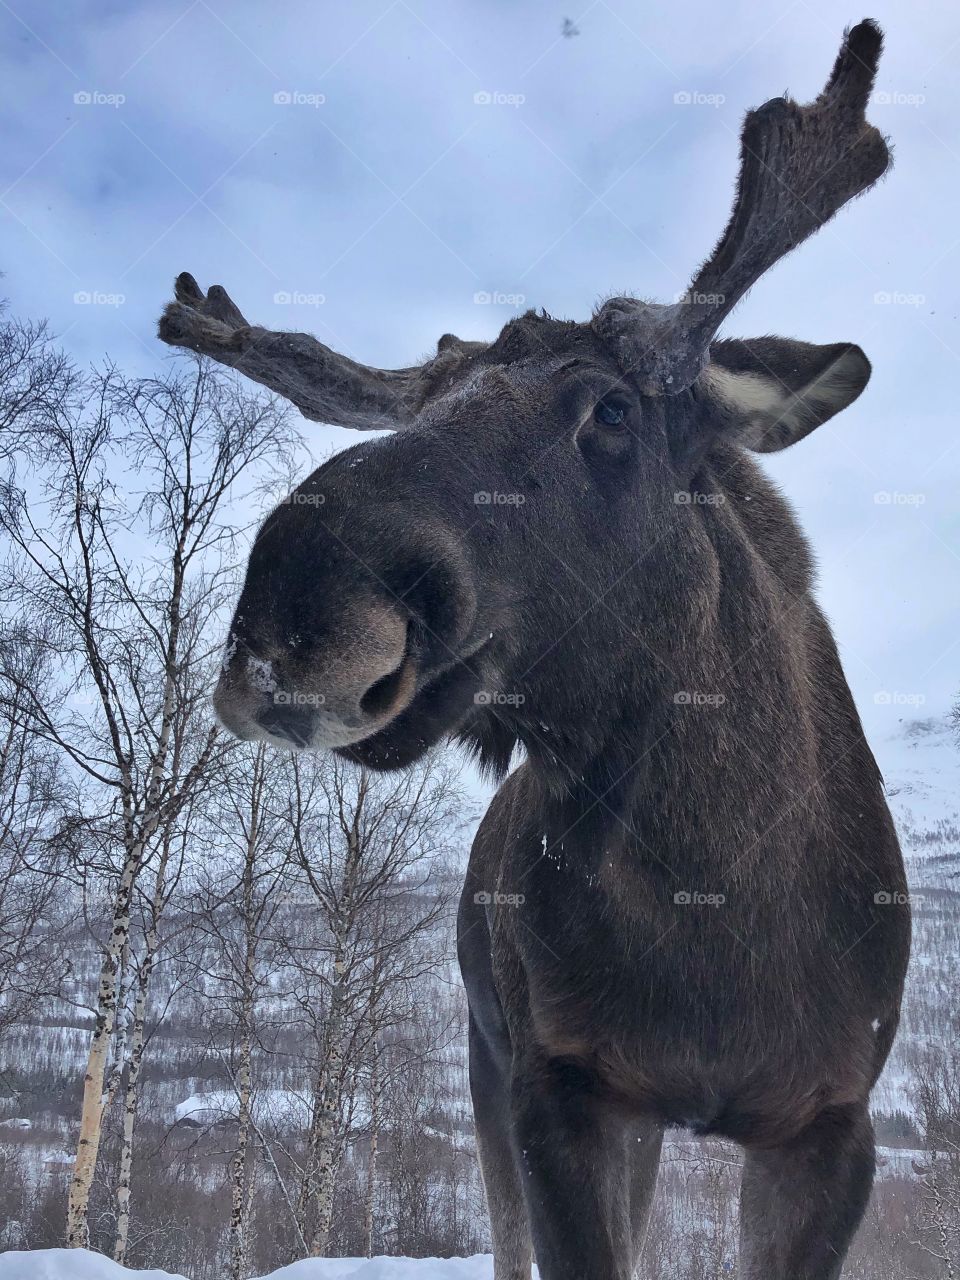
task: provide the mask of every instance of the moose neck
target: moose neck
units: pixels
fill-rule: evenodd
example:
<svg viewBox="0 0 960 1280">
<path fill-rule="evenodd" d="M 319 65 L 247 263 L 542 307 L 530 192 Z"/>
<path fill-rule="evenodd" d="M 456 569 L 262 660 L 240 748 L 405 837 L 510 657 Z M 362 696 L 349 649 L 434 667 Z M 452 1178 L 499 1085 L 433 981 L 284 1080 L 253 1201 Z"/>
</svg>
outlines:
<svg viewBox="0 0 960 1280">
<path fill-rule="evenodd" d="M 625 818 L 639 806 L 672 829 L 699 827 L 707 801 L 697 798 L 707 776 L 714 780 L 715 829 L 731 831 L 741 823 L 761 827 L 783 810 L 789 778 L 810 769 L 825 728 L 810 714 L 807 693 L 812 653 L 824 720 L 857 735 L 860 727 L 827 629 L 810 594 L 811 568 L 806 541 L 781 495 L 746 454 L 728 450 L 706 462 L 693 484 L 723 501 L 677 514 L 679 536 L 667 546 L 660 579 L 647 577 L 633 592 L 633 614 L 624 618 L 637 640 L 612 672 L 595 663 L 589 689 L 569 689 L 573 681 L 561 679 L 562 661 L 545 685 L 555 691 L 550 703 L 529 699 L 510 736 L 522 744 L 544 795 L 571 815 L 595 809 Z"/>
</svg>

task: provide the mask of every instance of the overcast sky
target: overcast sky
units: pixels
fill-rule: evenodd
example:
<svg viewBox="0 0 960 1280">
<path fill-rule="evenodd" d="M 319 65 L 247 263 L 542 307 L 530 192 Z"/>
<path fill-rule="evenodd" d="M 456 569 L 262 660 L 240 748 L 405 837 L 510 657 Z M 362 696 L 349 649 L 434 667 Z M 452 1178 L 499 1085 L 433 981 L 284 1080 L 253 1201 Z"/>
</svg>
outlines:
<svg viewBox="0 0 960 1280">
<path fill-rule="evenodd" d="M 155 320 L 179 270 L 225 285 L 250 320 L 274 328 L 302 329 L 370 364 L 404 366 L 430 350 L 442 331 L 490 339 L 517 307 L 542 306 L 557 316 L 586 319 L 597 297 L 617 291 L 670 299 L 682 289 L 727 220 L 742 112 L 785 90 L 805 102 L 823 87 L 845 24 L 864 16 L 831 0 L 649 5 L 633 0 L 580 0 L 580 7 L 487 0 L 359 0 L 275 5 L 178 0 L 71 5 L 2 3 L 4 290 L 18 314 L 49 318 L 68 349 L 83 361 L 109 356 L 133 372 L 148 372 L 169 357 L 155 338 Z M 792 498 L 821 565 L 819 595 L 832 621 L 855 695 L 883 765 L 883 742 L 903 716 L 943 714 L 959 687 L 960 433 L 957 417 L 960 137 L 956 126 L 960 23 L 953 3 L 872 3 L 888 38 L 871 117 L 895 143 L 895 168 L 886 180 L 763 280 L 725 325 L 729 335 L 784 334 L 814 341 L 857 341 L 874 363 L 873 380 L 857 404 L 795 448 L 764 463 Z M 345 431 L 309 426 L 317 455 L 354 440 Z"/>
</svg>

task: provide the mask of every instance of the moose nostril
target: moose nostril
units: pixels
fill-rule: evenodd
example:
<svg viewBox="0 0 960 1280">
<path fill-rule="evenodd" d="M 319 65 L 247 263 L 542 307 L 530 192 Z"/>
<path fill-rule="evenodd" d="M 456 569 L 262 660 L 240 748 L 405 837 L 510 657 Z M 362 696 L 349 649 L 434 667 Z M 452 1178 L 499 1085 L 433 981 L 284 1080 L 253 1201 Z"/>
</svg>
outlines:
<svg viewBox="0 0 960 1280">
<path fill-rule="evenodd" d="M 415 552 L 399 550 L 396 561 L 383 576 L 395 598 L 413 615 L 419 628 L 417 657 L 427 664 L 444 662 L 452 649 L 456 649 L 468 632 L 476 612 L 477 604 L 471 573 L 460 548 L 451 538 L 434 531 L 432 538 L 421 533 L 422 546 Z"/>
<path fill-rule="evenodd" d="M 401 661 L 397 667 L 372 683 L 360 699 L 359 708 L 364 716 L 371 719 L 379 718 L 393 709 L 405 693 L 411 691 L 415 678 L 415 667 L 409 651 L 409 633 Z"/>
<path fill-rule="evenodd" d="M 400 690 L 403 679 L 403 663 L 399 668 L 376 681 L 360 699 L 360 711 L 368 718 L 377 718 L 390 708 Z"/>
</svg>

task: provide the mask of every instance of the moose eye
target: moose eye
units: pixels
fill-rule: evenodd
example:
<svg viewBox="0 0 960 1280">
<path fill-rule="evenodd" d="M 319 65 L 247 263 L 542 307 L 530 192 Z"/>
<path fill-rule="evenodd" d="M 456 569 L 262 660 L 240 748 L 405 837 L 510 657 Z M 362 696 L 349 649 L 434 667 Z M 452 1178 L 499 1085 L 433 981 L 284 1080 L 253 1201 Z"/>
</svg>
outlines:
<svg viewBox="0 0 960 1280">
<path fill-rule="evenodd" d="M 594 412 L 594 419 L 598 424 L 608 427 L 616 427 L 623 423 L 626 411 L 623 407 L 606 400 L 602 400 L 597 405 Z"/>
</svg>

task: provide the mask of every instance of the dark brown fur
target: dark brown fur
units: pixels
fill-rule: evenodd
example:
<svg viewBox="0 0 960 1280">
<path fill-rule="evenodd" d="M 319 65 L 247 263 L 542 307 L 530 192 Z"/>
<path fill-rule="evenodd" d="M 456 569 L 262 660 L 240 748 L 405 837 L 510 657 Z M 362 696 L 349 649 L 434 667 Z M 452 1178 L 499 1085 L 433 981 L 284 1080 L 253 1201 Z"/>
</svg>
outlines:
<svg viewBox="0 0 960 1280">
<path fill-rule="evenodd" d="M 835 1280 L 870 1191 L 874 1161 L 868 1099 L 894 1039 L 909 948 L 909 908 L 898 842 L 829 627 L 814 598 L 810 551 L 784 499 L 749 455 L 790 446 L 855 400 L 870 378 L 867 358 L 852 343 L 818 346 L 777 338 L 711 342 L 710 302 L 663 308 L 613 299 L 587 325 L 523 315 L 488 346 L 444 336 L 433 361 L 392 375 L 344 360 L 305 335 L 268 335 L 249 326 L 221 289 L 205 299 L 190 276 L 180 278 L 162 335 L 244 369 L 314 414 L 357 426 L 392 411 L 402 432 L 340 453 L 308 478 L 258 532 L 215 701 L 222 721 L 239 736 L 338 752 L 375 769 L 402 768 L 453 734 L 499 779 L 519 746 L 526 759 L 502 784 L 475 839 L 459 915 L 459 954 L 470 1007 L 471 1085 L 494 1239 L 496 1280 L 528 1280 L 533 1248 L 544 1280 L 628 1280 L 641 1245 L 665 1125 L 726 1136 L 744 1147 L 741 1280 Z M 808 109 L 778 100 L 748 117 L 737 209 L 717 253 L 698 278 L 740 288 L 882 172 L 887 150 L 862 118 L 881 40 L 870 23 L 851 32 L 826 92 Z M 788 208 L 766 165 L 752 167 L 751 138 L 786 175 L 827 173 L 813 203 Z M 841 174 L 831 157 L 856 138 Z"/>
<path fill-rule="evenodd" d="M 641 1228 L 663 1124 L 733 1137 L 748 1150 L 748 1188 L 781 1178 L 786 1203 L 756 1211 L 768 1232 L 780 1216 L 796 1238 L 814 1232 L 795 1264 L 754 1263 L 750 1278 L 832 1276 L 865 1202 L 870 1180 L 868 1098 L 896 1028 L 909 931 L 902 863 L 878 775 L 811 583 L 810 554 L 784 500 L 736 441 L 744 423 L 705 383 L 671 399 L 641 397 L 619 375 L 589 329 L 525 316 L 484 353 L 471 353 L 423 413 L 419 429 L 345 451 L 300 486 L 323 504 L 280 507 L 257 537 L 235 626 L 239 647 L 219 696 L 221 713 L 238 732 L 234 684 L 248 654 L 271 661 L 275 678 L 295 688 L 307 663 L 319 688 L 341 661 L 336 616 L 372 595 L 407 618 L 418 693 L 394 721 L 339 750 L 373 767 L 401 767 L 452 729 L 497 773 L 521 743 L 528 759 L 502 786 L 477 835 L 461 907 L 460 956 L 470 1001 L 476 1104 L 492 1213 L 504 1215 L 498 1277 L 524 1275 L 528 1217 L 545 1279 L 628 1276 Z M 770 339 L 752 345 L 785 386 L 808 383 L 817 364 L 863 360 L 855 348 L 816 348 Z M 806 1166 L 803 1152 L 827 1124 L 840 1169 L 815 1183 L 762 1170 Z M 592 420 L 591 407 L 614 389 L 627 410 L 628 430 L 610 433 Z M 744 364 L 740 344 L 714 344 L 713 368 Z M 524 1182 L 521 1150 L 538 1153 L 542 1195 Z M 802 1216 L 821 1193 L 834 1214 L 815 1228 Z M 522 505 L 476 505 L 479 491 L 524 495 Z M 675 900 L 682 893 L 724 896 L 717 905 Z M 503 1210 L 527 1186 L 526 1209 Z M 477 690 L 511 699 L 476 702 Z M 770 1250 L 794 1249 L 779 1233 Z M 638 1125 L 644 1141 L 622 1145 Z M 621 1204 L 613 1188 L 635 1188 Z"/>
</svg>

